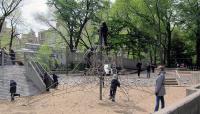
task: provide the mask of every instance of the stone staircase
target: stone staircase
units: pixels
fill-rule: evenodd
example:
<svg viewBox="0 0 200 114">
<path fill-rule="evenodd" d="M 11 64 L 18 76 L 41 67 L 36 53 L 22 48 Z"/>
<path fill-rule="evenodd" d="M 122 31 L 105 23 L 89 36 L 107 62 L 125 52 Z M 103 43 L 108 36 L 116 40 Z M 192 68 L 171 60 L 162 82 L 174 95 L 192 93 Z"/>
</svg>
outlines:
<svg viewBox="0 0 200 114">
<path fill-rule="evenodd" d="M 10 99 L 9 86 L 10 88 L 10 80 L 15 80 L 17 83 L 17 93 L 21 94 L 21 96 L 28 96 L 35 95 L 40 93 L 39 89 L 34 85 L 32 81 L 28 80 L 25 75 L 25 70 L 24 66 L 11 65 L 7 65 L 3 67 L 1 65 L 0 72 L 0 99 Z"/>
<path fill-rule="evenodd" d="M 178 85 L 178 83 L 176 79 L 177 78 L 167 77 L 165 79 L 165 85 L 169 85 L 176 86 Z"/>
</svg>

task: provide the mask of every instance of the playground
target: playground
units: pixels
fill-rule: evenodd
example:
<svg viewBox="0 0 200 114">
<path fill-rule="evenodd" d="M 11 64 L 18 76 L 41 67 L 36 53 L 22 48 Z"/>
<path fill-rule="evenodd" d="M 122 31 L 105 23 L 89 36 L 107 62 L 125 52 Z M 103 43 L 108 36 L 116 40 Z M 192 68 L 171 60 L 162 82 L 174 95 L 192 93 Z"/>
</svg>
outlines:
<svg viewBox="0 0 200 114">
<path fill-rule="evenodd" d="M 138 79 L 136 74 L 124 75 L 120 76 L 121 88 L 118 88 L 116 98 L 116 102 L 109 101 L 109 92 L 110 84 L 111 77 L 106 77 L 105 82 L 105 88 L 103 88 L 103 100 L 99 100 L 99 82 L 98 84 L 99 79 L 95 77 L 70 76 L 60 75 L 61 84 L 59 86 L 57 90 L 52 90 L 49 92 L 34 96 L 16 98 L 16 101 L 12 102 L 4 100 L 0 102 L 0 112 L 3 112 L 3 114 L 66 114 L 70 113 L 77 114 L 93 114 L 91 113 L 98 114 L 148 114 L 153 112 L 155 105 L 154 85 L 156 76 L 156 73 L 150 74 L 153 76 L 149 79 L 146 78 L 146 74 L 147 73 L 143 72 L 140 79 Z M 166 86 L 166 92 L 167 94 L 165 98 L 166 103 L 166 107 L 184 98 L 186 94 L 186 87 L 172 86 Z"/>
<path fill-rule="evenodd" d="M 0 114 L 200 114 L 200 48 L 200 23 L 199 19 L 200 7 L 198 0 L 123 0 L 1 0 L 0 3 L 0 104 Z"/>
</svg>

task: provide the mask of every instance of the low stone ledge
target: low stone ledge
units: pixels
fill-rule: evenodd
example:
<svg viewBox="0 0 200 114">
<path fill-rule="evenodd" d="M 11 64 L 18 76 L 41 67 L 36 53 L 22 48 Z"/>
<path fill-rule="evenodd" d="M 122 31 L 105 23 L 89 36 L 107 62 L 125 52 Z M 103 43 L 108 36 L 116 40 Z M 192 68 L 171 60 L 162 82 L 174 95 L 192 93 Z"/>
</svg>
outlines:
<svg viewBox="0 0 200 114">
<path fill-rule="evenodd" d="M 191 87 L 186 89 L 186 96 L 190 95 L 196 92 L 200 89 L 200 84 L 196 84 L 198 85 L 195 85 Z"/>
<path fill-rule="evenodd" d="M 176 103 L 161 110 L 157 112 L 153 113 L 154 114 L 200 114 L 200 93 L 199 88 L 200 90 L 200 84 L 193 86 L 187 89 L 186 88 L 186 92 L 187 96 L 183 99 L 180 101 L 176 102 Z"/>
</svg>

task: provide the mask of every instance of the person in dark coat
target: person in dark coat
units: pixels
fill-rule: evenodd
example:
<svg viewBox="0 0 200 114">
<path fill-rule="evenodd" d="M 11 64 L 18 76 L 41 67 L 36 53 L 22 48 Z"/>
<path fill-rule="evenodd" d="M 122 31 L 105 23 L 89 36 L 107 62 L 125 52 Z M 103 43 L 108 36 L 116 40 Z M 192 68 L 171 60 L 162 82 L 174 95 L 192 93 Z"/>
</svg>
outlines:
<svg viewBox="0 0 200 114">
<path fill-rule="evenodd" d="M 105 22 L 103 22 L 100 28 L 100 45 L 108 46 L 107 45 L 107 40 L 108 32 L 108 28 Z"/>
<path fill-rule="evenodd" d="M 92 64 L 91 59 L 92 56 L 94 52 L 93 53 L 94 49 L 95 48 L 90 48 L 86 53 L 85 62 L 86 60 L 86 67 L 89 68 L 90 68 Z"/>
<path fill-rule="evenodd" d="M 10 59 L 12 60 L 12 64 L 15 65 L 15 59 L 16 59 L 14 50 L 12 49 L 10 49 Z"/>
<path fill-rule="evenodd" d="M 147 78 L 150 78 L 150 75 L 151 67 L 149 63 L 147 66 Z"/>
<path fill-rule="evenodd" d="M 44 79 L 43 80 L 46 86 L 46 91 L 49 91 L 49 85 L 48 87 L 49 83 L 48 76 L 46 75 L 48 75 L 45 71 L 44 75 Z"/>
<path fill-rule="evenodd" d="M 117 87 L 120 87 L 120 82 L 118 81 L 118 77 L 116 73 L 115 75 L 114 73 L 113 78 L 111 82 L 110 91 L 110 98 L 114 103 L 115 101 L 115 97 L 117 89 Z"/>
<path fill-rule="evenodd" d="M 11 101 L 14 101 L 14 97 L 17 96 L 21 97 L 20 96 L 20 94 L 16 94 L 17 84 L 14 80 L 10 80 L 10 89 L 11 97 Z"/>
<path fill-rule="evenodd" d="M 155 112 L 159 110 L 159 102 L 161 102 L 161 108 L 164 108 L 165 107 L 165 103 L 164 96 L 166 93 L 165 86 L 164 81 L 165 83 L 165 75 L 166 73 L 164 69 L 164 66 L 161 66 L 159 67 L 160 71 L 158 75 L 158 78 L 156 80 L 155 90 L 156 100 L 156 104 L 154 112 L 155 110 Z"/>
<path fill-rule="evenodd" d="M 136 66 L 137 68 L 138 77 L 140 78 L 140 75 L 142 63 L 138 62 Z"/>
<path fill-rule="evenodd" d="M 58 84 L 58 76 L 55 74 L 53 74 L 53 79 L 54 83 L 53 81 L 54 85 L 54 88 L 57 88 Z"/>
</svg>

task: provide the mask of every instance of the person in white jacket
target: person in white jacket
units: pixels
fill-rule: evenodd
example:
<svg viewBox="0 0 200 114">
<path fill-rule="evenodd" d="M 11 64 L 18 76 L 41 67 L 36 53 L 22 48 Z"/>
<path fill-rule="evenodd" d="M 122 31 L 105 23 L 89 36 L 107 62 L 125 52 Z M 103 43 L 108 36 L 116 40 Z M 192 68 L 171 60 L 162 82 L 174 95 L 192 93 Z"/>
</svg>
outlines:
<svg viewBox="0 0 200 114">
<path fill-rule="evenodd" d="M 164 96 L 166 93 L 164 84 L 165 78 L 165 74 L 166 72 L 164 70 L 164 66 L 161 66 L 160 69 L 160 73 L 159 71 L 158 78 L 156 80 L 155 90 L 156 100 L 156 104 L 154 112 L 155 110 L 155 112 L 158 111 L 159 107 L 159 103 L 161 100 L 161 108 L 164 108 L 165 106 Z"/>
</svg>

